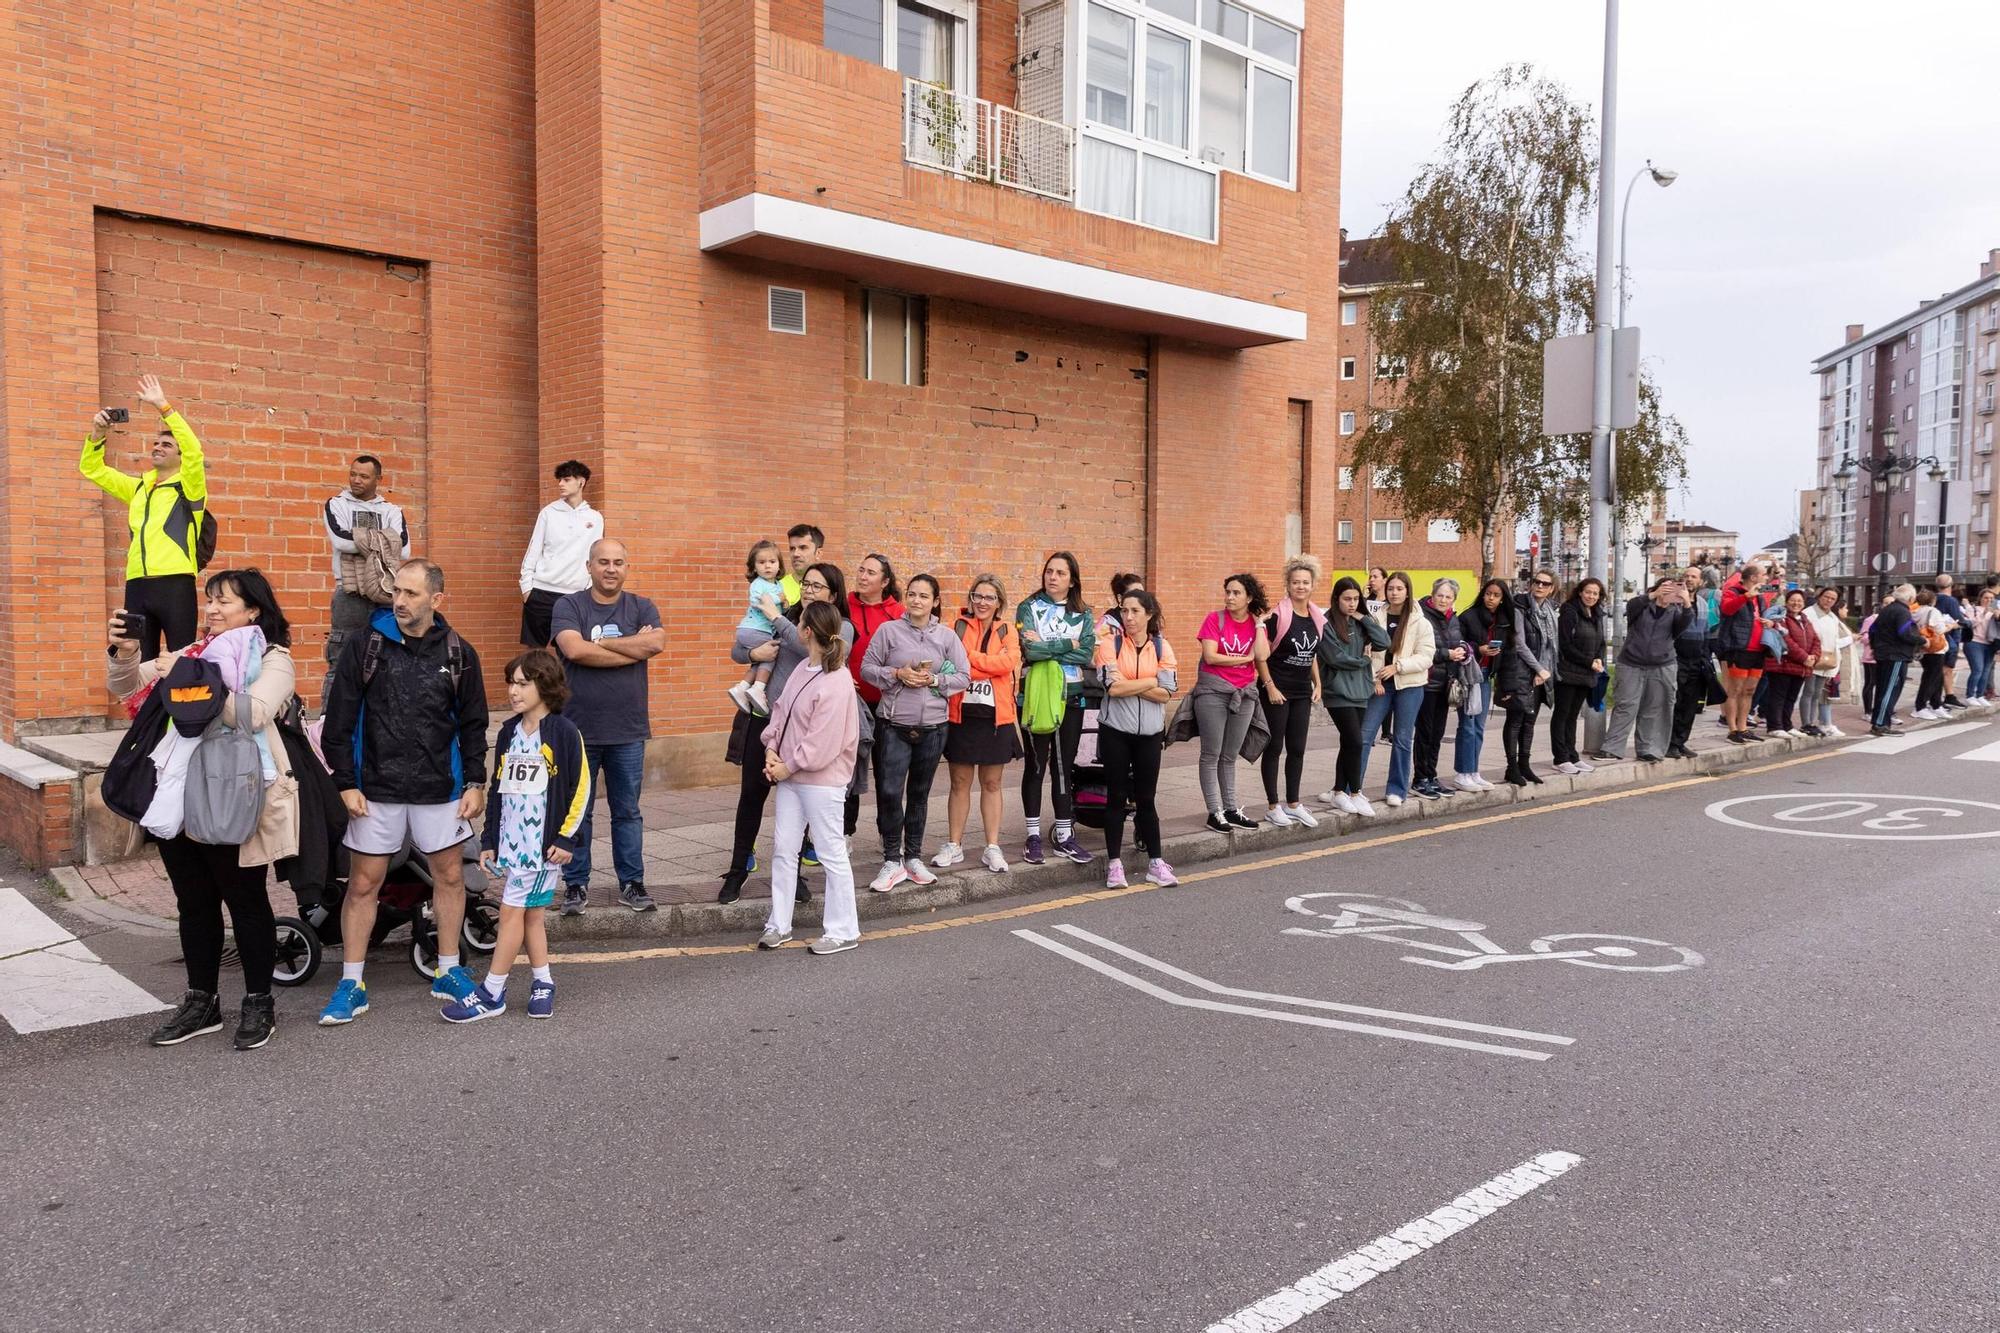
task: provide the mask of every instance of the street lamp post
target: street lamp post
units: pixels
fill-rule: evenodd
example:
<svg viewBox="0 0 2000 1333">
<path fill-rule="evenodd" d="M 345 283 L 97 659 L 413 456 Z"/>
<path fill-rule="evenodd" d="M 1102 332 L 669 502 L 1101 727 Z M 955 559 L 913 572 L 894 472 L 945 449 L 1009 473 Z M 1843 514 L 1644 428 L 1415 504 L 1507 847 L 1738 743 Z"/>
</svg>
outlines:
<svg viewBox="0 0 2000 1333">
<path fill-rule="evenodd" d="M 1617 477 L 1617 432 L 1612 432 L 1609 438 L 1607 465 L 1609 492 L 1612 498 L 1610 548 L 1614 564 L 1611 581 L 1614 603 L 1611 613 L 1613 643 L 1622 639 L 1624 626 L 1622 576 L 1617 566 L 1622 564 L 1622 506 Z M 1617 281 L 1617 328 L 1625 328 L 1628 291 L 1627 241 L 1629 234 L 1629 212 L 1634 191 L 1642 179 L 1650 178 L 1660 188 L 1668 188 L 1678 177 L 1678 171 L 1656 168 L 1649 158 L 1643 168 L 1632 177 L 1625 192 L 1620 214 Z"/>
<path fill-rule="evenodd" d="M 1858 470 L 1851 455 L 1844 458 L 1832 477 L 1840 499 L 1840 537 L 1837 549 L 1837 559 L 1841 567 L 1835 581 L 1844 583 L 1847 571 L 1848 516 L 1849 492 Z M 1842 600 L 1852 602 L 1857 601 L 1849 588 L 1844 588 Z"/>
<path fill-rule="evenodd" d="M 1927 468 L 1926 477 L 1941 486 L 1941 510 L 1948 497 L 1949 476 L 1940 460 L 1934 455 L 1920 456 L 1896 453 L 1898 432 L 1893 419 L 1878 432 L 1878 441 L 1882 452 L 1858 459 L 1850 453 L 1844 455 L 1834 475 L 1843 492 L 1859 471 L 1870 475 L 1872 492 L 1881 502 L 1883 520 L 1873 528 L 1878 535 L 1887 525 L 1887 506 L 1897 478 Z M 1878 569 L 1877 602 L 1887 593 L 1887 571 Z M 1939 522 L 1940 570 L 1943 564 L 1944 524 Z"/>
</svg>

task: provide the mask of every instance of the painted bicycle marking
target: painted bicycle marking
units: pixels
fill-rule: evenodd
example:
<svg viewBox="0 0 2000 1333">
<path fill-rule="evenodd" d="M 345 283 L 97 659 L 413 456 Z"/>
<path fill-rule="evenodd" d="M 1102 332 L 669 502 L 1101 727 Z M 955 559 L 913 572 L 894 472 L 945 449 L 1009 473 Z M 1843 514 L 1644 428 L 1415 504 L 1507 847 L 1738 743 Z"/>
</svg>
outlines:
<svg viewBox="0 0 2000 1333">
<path fill-rule="evenodd" d="M 1856 840 L 1967 840 L 2000 837 L 2000 804 L 1955 798 L 1864 793 L 1816 793 L 1809 795 L 1793 792 L 1740 797 L 1714 802 L 1704 809 L 1709 818 L 1744 829 L 1804 836 Z"/>
<path fill-rule="evenodd" d="M 1502 963 L 1565 962 L 1576 966 L 1615 971 L 1661 973 L 1689 970 L 1706 962 L 1701 954 L 1686 947 L 1642 937 L 1596 933 L 1568 933 L 1547 935 L 1530 941 L 1524 951 L 1511 951 L 1491 940 L 1483 923 L 1439 916 L 1414 901 L 1381 895 L 1325 892 L 1292 896 L 1286 903 L 1288 909 L 1327 923 L 1316 927 L 1293 926 L 1282 931 L 1289 935 L 1328 938 L 1355 936 L 1443 957 L 1406 954 L 1401 961 L 1444 970 L 1467 972 Z M 1436 936 L 1454 937 L 1457 943 L 1447 943 Z"/>
</svg>

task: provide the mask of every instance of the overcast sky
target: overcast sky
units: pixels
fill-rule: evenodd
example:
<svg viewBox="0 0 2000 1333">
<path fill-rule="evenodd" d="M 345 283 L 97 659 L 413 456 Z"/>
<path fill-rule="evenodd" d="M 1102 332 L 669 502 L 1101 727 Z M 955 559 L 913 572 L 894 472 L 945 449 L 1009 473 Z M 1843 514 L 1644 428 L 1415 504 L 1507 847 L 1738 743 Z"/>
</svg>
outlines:
<svg viewBox="0 0 2000 1333">
<path fill-rule="evenodd" d="M 1847 322 L 1877 326 L 1974 279 L 1989 249 L 2000 247 L 2000 0 L 1916 0 L 1892 7 L 1842 0 L 1625 0 L 1622 9 L 1618 193 L 1648 158 L 1682 174 L 1667 190 L 1643 183 L 1631 206 L 1629 323 L 1642 327 L 1645 359 L 1691 438 L 1687 493 L 1671 498 L 1670 515 L 1740 531 L 1747 546 L 1764 545 L 1796 528 L 1796 490 L 1812 484 L 1817 402 L 1809 362 L 1840 345 Z M 1531 61 L 1595 111 L 1602 84 L 1603 0 L 1347 0 L 1342 214 L 1351 236 L 1371 235 L 1439 140 L 1446 108 L 1465 87 L 1507 62 Z"/>
</svg>

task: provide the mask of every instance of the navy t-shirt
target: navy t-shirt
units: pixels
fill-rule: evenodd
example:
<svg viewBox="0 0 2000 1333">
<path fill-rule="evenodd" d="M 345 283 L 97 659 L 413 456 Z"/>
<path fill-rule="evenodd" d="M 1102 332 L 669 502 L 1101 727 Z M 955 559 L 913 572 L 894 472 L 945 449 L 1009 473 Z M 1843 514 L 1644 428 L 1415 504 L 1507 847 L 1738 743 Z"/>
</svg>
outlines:
<svg viewBox="0 0 2000 1333">
<path fill-rule="evenodd" d="M 571 697 L 561 712 L 580 729 L 588 746 L 613 745 L 645 740 L 650 737 L 647 662 L 635 662 L 625 667 L 596 667 L 565 661 Z M 629 635 L 663 624 L 651 600 L 623 591 L 612 604 L 598 603 L 590 589 L 560 597 L 551 611 L 552 636 L 559 640 L 565 630 L 575 630 L 592 643 Z"/>
</svg>

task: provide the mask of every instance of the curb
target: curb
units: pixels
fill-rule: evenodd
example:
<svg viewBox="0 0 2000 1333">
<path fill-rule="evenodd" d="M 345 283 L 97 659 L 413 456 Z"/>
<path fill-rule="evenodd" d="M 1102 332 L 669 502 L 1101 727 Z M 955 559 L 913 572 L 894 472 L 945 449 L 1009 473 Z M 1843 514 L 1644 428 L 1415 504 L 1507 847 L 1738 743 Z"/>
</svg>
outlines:
<svg viewBox="0 0 2000 1333">
<path fill-rule="evenodd" d="M 62 896 L 62 906 L 103 926 L 145 934 L 173 936 L 179 934 L 176 921 L 162 919 L 110 902 L 96 893 L 74 866 L 59 866 L 46 871 L 46 878 Z"/>
<path fill-rule="evenodd" d="M 1167 837 L 1164 850 L 1176 869 L 1225 860 L 1255 851 L 1312 845 L 1410 823 L 1456 818 L 1464 814 L 1553 801 L 1576 794 L 1658 785 L 1674 779 L 1705 775 L 1804 750 L 1816 750 L 1857 738 L 1787 738 L 1699 751 L 1693 759 L 1665 759 L 1649 767 L 1630 760 L 1574 776 L 1548 773 L 1543 786 L 1518 789 L 1504 785 L 1482 793 L 1455 793 L 1442 801 L 1411 798 L 1394 811 L 1380 805 L 1374 819 L 1315 810 L 1318 828 L 1267 828 L 1223 834 L 1205 830 Z M 1103 860 L 1085 866 L 1067 862 L 1029 868 L 1017 862 L 1007 874 L 994 874 L 977 867 L 939 871 L 937 886 L 878 895 L 857 883 L 858 913 L 863 922 L 933 912 L 1010 897 L 1026 897 L 1077 886 L 1103 887 Z M 547 929 L 551 944 L 691 939 L 724 934 L 755 934 L 763 928 L 769 897 L 747 898 L 732 904 L 675 904 L 644 915 L 609 907 L 596 907 L 577 917 L 548 916 Z M 795 914 L 795 932 L 820 925 L 821 900 L 817 891 L 811 903 L 800 905 Z"/>
</svg>

